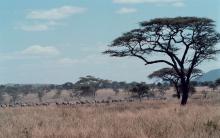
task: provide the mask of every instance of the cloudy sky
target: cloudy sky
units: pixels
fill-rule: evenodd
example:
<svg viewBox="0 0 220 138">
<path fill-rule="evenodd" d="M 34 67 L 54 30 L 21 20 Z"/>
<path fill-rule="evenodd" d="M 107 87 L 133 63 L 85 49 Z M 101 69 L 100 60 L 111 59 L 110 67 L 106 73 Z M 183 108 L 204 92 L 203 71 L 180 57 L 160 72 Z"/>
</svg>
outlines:
<svg viewBox="0 0 220 138">
<path fill-rule="evenodd" d="M 75 82 L 80 76 L 91 75 L 107 79 L 123 81 L 149 81 L 147 75 L 154 70 L 159 69 L 162 65 L 154 65 L 147 67 L 140 61 L 133 58 L 128 58 L 124 59 L 118 58 L 111 58 L 101 53 L 113 39 L 125 32 L 138 27 L 138 22 L 158 17 L 195 16 L 213 18 L 216 22 L 218 31 L 220 31 L 220 5 L 219 0 L 128 0 L 21 0 L 0 0 L 0 83 L 63 83 L 69 81 Z M 205 71 L 213 69 L 220 68 L 220 56 L 216 62 L 207 62 L 200 66 Z"/>
</svg>

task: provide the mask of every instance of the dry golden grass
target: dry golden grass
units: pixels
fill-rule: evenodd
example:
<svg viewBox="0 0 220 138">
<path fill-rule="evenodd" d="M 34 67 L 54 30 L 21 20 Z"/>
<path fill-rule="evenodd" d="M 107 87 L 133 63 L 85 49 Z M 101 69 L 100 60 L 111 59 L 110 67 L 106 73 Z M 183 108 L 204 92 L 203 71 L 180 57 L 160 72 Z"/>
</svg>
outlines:
<svg viewBox="0 0 220 138">
<path fill-rule="evenodd" d="M 58 107 L 54 106 L 44 107 L 33 107 L 0 109 L 0 137 L 3 138 L 54 138 L 110 138 L 209 138 L 220 138 L 220 106 L 214 104 L 195 103 L 191 103 L 184 107 L 180 107 L 178 103 L 174 102 L 150 101 L 140 103 L 139 102 L 123 104 L 99 105 L 87 105 L 72 107 Z"/>
</svg>

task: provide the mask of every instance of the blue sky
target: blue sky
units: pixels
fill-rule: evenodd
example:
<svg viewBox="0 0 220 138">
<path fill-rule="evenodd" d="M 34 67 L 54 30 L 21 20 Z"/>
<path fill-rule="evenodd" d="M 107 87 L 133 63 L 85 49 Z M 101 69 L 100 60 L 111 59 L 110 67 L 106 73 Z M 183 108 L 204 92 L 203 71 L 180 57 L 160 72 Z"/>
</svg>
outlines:
<svg viewBox="0 0 220 138">
<path fill-rule="evenodd" d="M 140 61 L 133 58 L 111 58 L 101 53 L 112 40 L 123 33 L 131 29 L 138 28 L 138 22 L 158 17 L 195 16 L 213 18 L 216 22 L 218 31 L 220 31 L 220 4 L 219 0 L 127 0 L 21 0 L 8 1 L 4 0 L 0 1 L 0 83 L 63 83 L 69 81 L 75 82 L 80 76 L 93 75 L 102 78 L 121 81 L 145 81 L 149 82 L 147 75 L 153 71 L 162 67 L 161 65 L 154 65 L 147 67 Z M 205 72 L 213 69 L 220 68 L 220 55 L 216 62 L 208 62 L 204 63 L 200 66 Z"/>
</svg>

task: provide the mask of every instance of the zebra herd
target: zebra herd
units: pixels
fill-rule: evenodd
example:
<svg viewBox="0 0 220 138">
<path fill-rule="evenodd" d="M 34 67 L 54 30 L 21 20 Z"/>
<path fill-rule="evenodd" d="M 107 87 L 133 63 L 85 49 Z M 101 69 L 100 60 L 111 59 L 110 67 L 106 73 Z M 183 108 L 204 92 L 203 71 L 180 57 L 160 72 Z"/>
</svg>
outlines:
<svg viewBox="0 0 220 138">
<path fill-rule="evenodd" d="M 47 106 L 53 105 L 60 106 L 68 106 L 83 105 L 104 104 L 119 103 L 126 102 L 128 103 L 136 101 L 138 99 L 134 100 L 136 99 L 116 99 L 112 100 L 95 100 L 91 101 L 87 100 L 81 101 L 76 101 L 60 102 L 52 102 L 36 103 L 23 103 L 7 104 L 2 104 L 1 103 L 0 108 L 8 108 L 25 107 L 30 107 Z M 151 100 L 166 100 L 166 98 L 151 98 Z"/>
</svg>

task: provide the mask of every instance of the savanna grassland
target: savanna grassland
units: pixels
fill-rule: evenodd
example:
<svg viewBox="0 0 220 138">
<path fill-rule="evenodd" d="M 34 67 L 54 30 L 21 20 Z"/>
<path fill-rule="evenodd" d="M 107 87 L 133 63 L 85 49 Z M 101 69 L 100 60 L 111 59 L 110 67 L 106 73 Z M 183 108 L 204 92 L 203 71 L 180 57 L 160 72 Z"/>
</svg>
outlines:
<svg viewBox="0 0 220 138">
<path fill-rule="evenodd" d="M 199 100 L 196 101 L 190 100 L 188 105 L 182 108 L 177 101 L 173 100 L 171 101 L 149 100 L 147 101 L 127 103 L 117 103 L 107 104 L 89 105 L 67 106 L 56 107 L 58 106 L 38 107 L 24 107 L 0 109 L 0 137 L 3 138 L 60 138 L 117 138 L 210 138 L 220 138 L 220 107 L 218 102 L 206 100 L 203 101 Z"/>
</svg>

